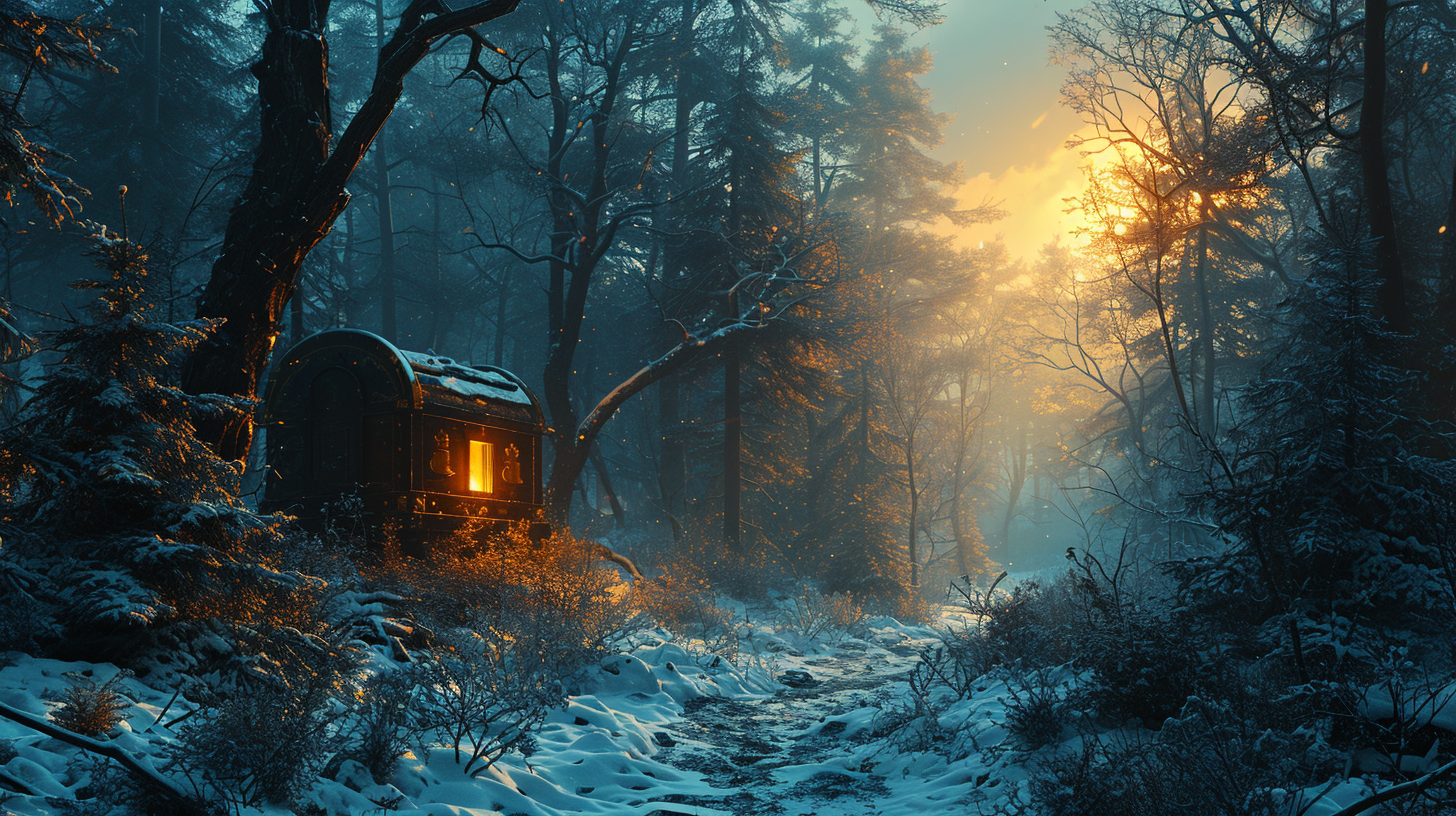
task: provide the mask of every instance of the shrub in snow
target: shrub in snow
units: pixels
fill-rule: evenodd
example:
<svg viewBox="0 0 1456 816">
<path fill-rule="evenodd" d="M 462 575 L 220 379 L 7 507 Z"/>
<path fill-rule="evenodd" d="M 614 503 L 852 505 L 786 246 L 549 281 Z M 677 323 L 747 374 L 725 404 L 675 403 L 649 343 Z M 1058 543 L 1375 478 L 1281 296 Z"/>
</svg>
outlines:
<svg viewBox="0 0 1456 816">
<path fill-rule="evenodd" d="M 200 797 L 227 802 L 238 807 L 254 807 L 265 803 L 284 804 L 294 802 L 310 785 L 339 745 L 334 726 L 338 715 L 328 696 L 313 688 L 304 693 L 271 684 L 259 684 L 253 687 L 235 689 L 180 726 L 178 741 L 172 745 L 170 769 L 185 777 Z"/>
<path fill-rule="evenodd" d="M 864 609 L 851 592 L 838 592 L 826 595 L 811 584 L 804 583 L 790 597 L 780 612 L 783 624 L 810 641 L 824 636 L 832 642 L 837 642 L 845 636 L 861 628 L 866 616 Z"/>
<path fill-rule="evenodd" d="M 734 629 L 732 615 L 718 604 L 718 595 L 705 569 L 693 560 L 684 558 L 669 564 L 660 575 L 633 588 L 635 598 L 645 612 L 661 626 L 681 637 L 697 639 L 710 644 L 724 638 Z"/>
<path fill-rule="evenodd" d="M 1157 734 L 1120 732 L 1109 735 L 1085 734 L 1080 751 L 1066 752 L 1042 764 L 1032 780 L 1031 789 L 1036 812 L 1045 816 L 1163 816 L 1174 813 L 1190 816 L 1283 816 L 1305 812 L 1325 781 L 1338 772 L 1345 759 L 1308 731 L 1284 735 L 1238 718 L 1226 708 L 1195 698 Z"/>
<path fill-rule="evenodd" d="M 596 664 L 631 622 L 630 606 L 615 589 L 615 573 L 599 568 L 587 546 L 565 534 L 539 542 L 531 541 L 524 526 L 507 535 L 483 539 L 471 528 L 433 542 L 423 558 L 402 558 L 387 534 L 379 557 L 363 571 L 367 580 L 401 599 L 401 612 L 414 616 L 421 638 L 414 655 L 417 664 L 395 680 L 381 680 L 380 693 L 407 700 L 407 719 L 396 720 L 383 699 L 366 713 L 358 747 L 372 773 L 386 775 L 404 740 L 430 738 L 449 749 L 467 774 L 478 775 L 511 749 L 530 745 L 530 734 L 551 708 L 564 702 L 570 681 L 586 666 Z"/>
<path fill-rule="evenodd" d="M 327 608 L 325 590 L 318 586 L 271 603 L 272 617 L 237 629 L 235 650 L 197 712 L 179 727 L 178 739 L 169 746 L 169 766 L 188 780 L 199 796 L 246 808 L 264 803 L 292 803 L 312 782 L 324 765 L 345 747 L 343 722 L 358 694 L 359 653 L 319 614 Z"/>
<path fill-rule="evenodd" d="M 117 691 L 124 674 L 119 672 L 104 684 L 98 686 L 91 679 L 83 678 L 67 689 L 64 700 L 49 713 L 49 719 L 58 726 L 74 733 L 93 738 L 109 735 L 122 721 L 124 712 L 132 704 Z"/>
<path fill-rule="evenodd" d="M 508 751 L 524 742 L 554 706 L 560 705 L 567 697 L 553 652 L 558 648 L 549 632 L 514 632 L 511 637 L 482 625 L 481 631 L 457 630 L 445 635 L 424 661 L 420 675 L 421 691 L 417 698 L 418 722 L 449 748 L 464 773 L 474 776 L 482 773 Z"/>
<path fill-rule="evenodd" d="M 0 517 L 6 542 L 0 555 L 47 579 L 22 589 L 29 597 L 54 609 L 69 638 L 88 640 L 87 658 L 112 655 L 142 630 L 174 622 L 245 615 L 248 597 L 232 591 L 239 579 L 283 580 L 260 564 L 259 551 L 277 546 L 277 522 L 250 512 L 238 497 L 241 464 L 220 459 L 194 435 L 194 423 L 205 416 L 242 413 L 251 407 L 231 397 L 185 395 L 176 384 L 181 358 L 218 328 L 214 322 L 197 321 L 173 325 L 151 321 L 143 290 L 146 256 L 140 247 L 100 228 L 93 253 L 105 275 L 74 285 L 99 295 L 90 310 L 91 321 L 59 332 L 51 340 L 60 360 L 50 366 L 13 426 L 0 431 Z"/>
<path fill-rule="evenodd" d="M 1057 680 L 1058 672 L 1048 667 L 1040 667 L 1029 671 L 1008 670 L 1005 674 L 1007 693 L 1005 700 L 1006 710 L 1006 727 L 1024 750 L 1033 751 L 1045 746 L 1058 744 L 1064 731 L 1071 721 L 1071 707 L 1065 699 L 1068 684 Z"/>
<path fill-rule="evenodd" d="M 383 784 L 389 781 L 395 769 L 395 763 L 417 744 L 422 720 L 418 699 L 419 672 L 404 668 L 373 675 L 361 689 L 354 732 L 351 736 L 352 747 L 350 752 L 369 772 L 376 783 Z"/>
</svg>

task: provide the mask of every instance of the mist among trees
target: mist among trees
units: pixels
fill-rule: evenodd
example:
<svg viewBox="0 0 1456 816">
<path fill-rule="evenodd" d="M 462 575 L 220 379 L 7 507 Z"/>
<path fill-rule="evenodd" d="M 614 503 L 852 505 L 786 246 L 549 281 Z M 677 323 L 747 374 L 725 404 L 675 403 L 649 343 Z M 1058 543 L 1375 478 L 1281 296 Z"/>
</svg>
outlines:
<svg viewBox="0 0 1456 816">
<path fill-rule="evenodd" d="M 824 717 L 791 738 L 813 744 L 853 690 L 882 689 L 860 744 L 876 750 L 838 794 L 823 779 L 782 802 L 894 801 L 920 756 L 966 771 L 947 813 L 1326 814 L 1443 812 L 1452 805 L 1456 602 L 1456 10 L 1443 1 L 1092 0 L 1047 30 L 1086 183 L 1067 204 L 1081 226 L 1022 259 L 994 241 L 967 248 L 959 231 L 1006 216 L 999 201 L 967 201 L 961 168 L 934 152 L 951 120 L 923 86 L 934 62 L 915 34 L 960 9 L 908 0 L 649 0 L 594 2 L 0 0 L 0 186 L 9 202 L 0 219 L 0 668 L 15 660 L 99 661 L 127 672 L 59 699 L 0 709 L 0 725 L 61 740 L 119 775 L 112 787 L 56 776 L 76 808 L 329 811 L 327 785 L 411 794 L 404 769 L 448 754 L 464 779 L 501 779 L 545 750 L 554 715 L 637 671 L 700 667 L 673 716 L 748 735 L 748 720 L 687 698 L 821 700 Z M 258 508 L 268 472 L 266 388 L 283 352 L 316 331 L 356 328 L 442 364 L 507 368 L 530 386 L 545 423 L 538 524 L 458 522 L 421 532 L 359 491 L 314 508 Z M 121 745 L 122 679 L 186 703 Z M 44 786 L 8 766 L 23 738 L 0 731 L 0 790 L 39 801 Z M 748 813 L 763 804 L 677 791 L 658 801 Z M 838 671 L 879 649 L 888 669 L 858 687 Z M 971 723 L 993 696 L 995 734 Z"/>
</svg>

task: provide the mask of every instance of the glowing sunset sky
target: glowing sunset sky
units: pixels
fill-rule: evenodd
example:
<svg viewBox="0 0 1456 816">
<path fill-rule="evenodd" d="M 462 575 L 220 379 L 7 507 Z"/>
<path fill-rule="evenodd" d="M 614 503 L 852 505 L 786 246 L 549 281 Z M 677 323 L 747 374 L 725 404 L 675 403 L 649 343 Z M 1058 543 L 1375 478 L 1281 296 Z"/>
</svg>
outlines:
<svg viewBox="0 0 1456 816">
<path fill-rule="evenodd" d="M 1063 147 L 1068 137 L 1082 125 L 1076 115 L 1061 105 L 1060 88 L 1066 70 L 1049 64 L 1046 27 L 1056 22 L 1056 12 L 1068 12 L 1085 4 L 1085 0 L 945 0 L 943 23 L 914 35 L 913 42 L 930 46 L 936 68 L 921 81 L 934 93 L 934 109 L 956 115 L 945 133 L 945 144 L 932 154 L 941 160 L 962 162 L 967 184 L 960 197 L 967 206 L 976 206 L 988 198 L 1000 202 L 1009 215 L 997 223 L 974 226 L 961 236 L 968 245 L 1002 235 L 1012 255 L 1032 260 L 1047 241 L 1081 219 L 1065 216 L 1063 199 L 1081 189 L 1080 155 Z M 874 24 L 872 16 L 861 17 L 861 32 L 868 36 Z"/>
</svg>

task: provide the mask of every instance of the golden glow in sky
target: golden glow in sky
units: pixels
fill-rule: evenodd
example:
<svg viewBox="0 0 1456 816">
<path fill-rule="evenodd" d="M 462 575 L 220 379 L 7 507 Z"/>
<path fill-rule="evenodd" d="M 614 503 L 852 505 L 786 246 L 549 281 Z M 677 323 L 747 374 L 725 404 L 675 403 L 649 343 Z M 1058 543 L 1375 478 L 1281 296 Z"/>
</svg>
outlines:
<svg viewBox="0 0 1456 816">
<path fill-rule="evenodd" d="M 1033 260 L 1044 245 L 1060 234 L 1065 245 L 1072 230 L 1084 222 L 1079 214 L 1066 215 L 1064 198 L 1078 194 L 1082 186 L 1081 155 L 1064 147 L 1068 138 L 1083 125 L 1076 115 L 1061 105 L 1060 89 L 1066 69 L 1049 64 L 1047 27 L 1056 23 L 1056 13 L 1067 13 L 1085 4 L 1083 0 L 946 0 L 943 23 L 914 35 L 911 41 L 929 46 L 936 66 L 921 82 L 932 92 L 934 109 L 956 116 L 945 130 L 945 143 L 931 154 L 939 160 L 961 162 L 966 184 L 957 197 L 969 208 L 988 201 L 1000 202 L 1008 217 L 995 223 L 974 226 L 958 237 L 963 247 L 1003 238 L 1012 256 Z M 853 4 L 862 35 L 869 35 L 875 23 L 872 13 L 860 11 L 864 4 Z"/>
</svg>

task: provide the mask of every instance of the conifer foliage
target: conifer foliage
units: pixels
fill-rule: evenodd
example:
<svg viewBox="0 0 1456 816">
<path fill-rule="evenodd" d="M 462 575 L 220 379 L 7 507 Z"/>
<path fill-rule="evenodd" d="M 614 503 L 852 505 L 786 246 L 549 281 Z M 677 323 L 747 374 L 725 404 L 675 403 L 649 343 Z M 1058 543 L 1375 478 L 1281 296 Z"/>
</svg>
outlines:
<svg viewBox="0 0 1456 816">
<path fill-rule="evenodd" d="M 228 587 L 251 568 L 247 551 L 276 539 L 277 523 L 249 512 L 239 499 L 240 464 L 220 459 L 194 435 L 195 422 L 204 415 L 238 414 L 250 406 L 230 397 L 185 395 L 176 385 L 178 360 L 217 328 L 210 320 L 171 324 L 151 321 L 143 292 L 147 255 L 140 245 L 97 226 L 92 253 L 103 275 L 73 285 L 96 294 L 88 321 L 55 333 L 51 344 L 60 359 L 48 369 L 13 426 L 0 433 L 0 485 L 3 489 L 6 575 L 34 601 L 56 612 L 57 634 L 105 636 L 176 621 L 211 617 L 238 597 Z"/>
<path fill-rule="evenodd" d="M 1375 313 L 1376 276 L 1371 255 L 1346 248 L 1313 253 L 1310 277 L 1288 307 L 1292 328 L 1286 350 L 1273 356 L 1242 397 L 1242 425 L 1232 434 L 1235 452 L 1226 458 L 1228 475 L 1203 495 L 1238 542 L 1213 569 L 1198 571 L 1194 585 L 1216 604 L 1224 598 L 1264 598 L 1263 618 L 1301 629 L 1302 650 L 1336 654 L 1365 648 L 1378 656 L 1383 646 L 1364 643 L 1366 627 L 1444 631 L 1452 605 L 1450 511 L 1456 504 L 1456 478 L 1450 436 L 1421 416 L 1420 380 L 1405 363 L 1407 339 L 1393 333 Z M 1286 634 L 1273 626 L 1276 640 Z"/>
</svg>

